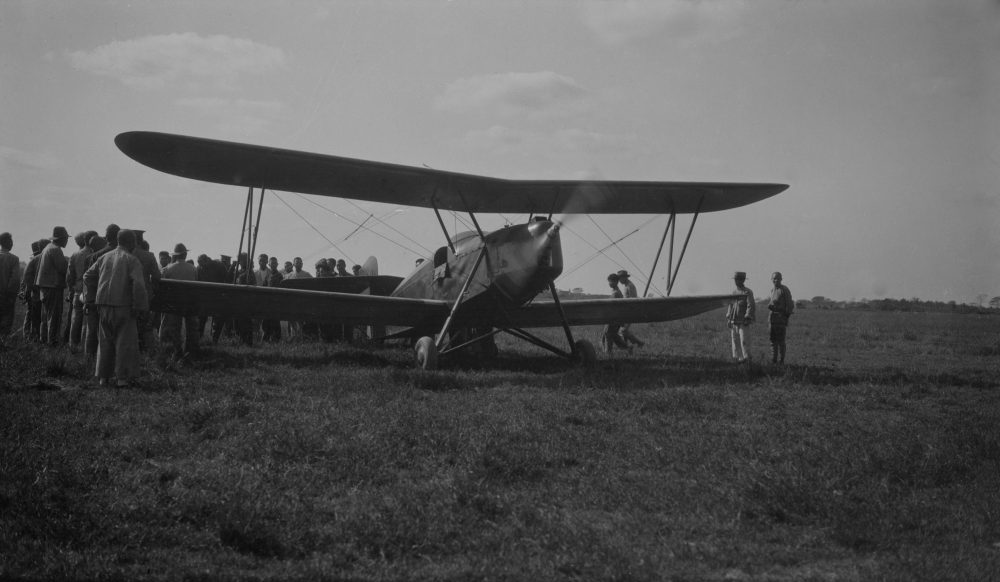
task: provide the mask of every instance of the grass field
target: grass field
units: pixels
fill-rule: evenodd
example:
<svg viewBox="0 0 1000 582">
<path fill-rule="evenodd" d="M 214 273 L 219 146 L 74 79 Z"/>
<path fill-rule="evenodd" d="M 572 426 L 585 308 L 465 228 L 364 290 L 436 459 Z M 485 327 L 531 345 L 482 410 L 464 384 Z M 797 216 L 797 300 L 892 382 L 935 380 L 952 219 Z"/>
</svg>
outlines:
<svg viewBox="0 0 1000 582">
<path fill-rule="evenodd" d="M 780 369 L 761 364 L 768 349 L 764 325 L 754 329 L 754 365 L 728 364 L 728 336 L 720 311 L 670 324 L 635 326 L 648 346 L 630 358 L 601 359 L 592 370 L 580 370 L 531 346 L 503 340 L 496 362 L 456 361 L 434 374 L 413 369 L 409 350 L 291 342 L 250 349 L 228 344 L 208 348 L 198 360 L 161 365 L 148 361 L 137 389 L 98 389 L 80 355 L 19 343 L 0 356 L 0 578 L 75 579 L 628 580 L 999 580 L 1000 571 L 1000 316 L 800 310 L 789 329 L 788 365 Z M 581 333 L 596 341 L 596 328 Z"/>
</svg>

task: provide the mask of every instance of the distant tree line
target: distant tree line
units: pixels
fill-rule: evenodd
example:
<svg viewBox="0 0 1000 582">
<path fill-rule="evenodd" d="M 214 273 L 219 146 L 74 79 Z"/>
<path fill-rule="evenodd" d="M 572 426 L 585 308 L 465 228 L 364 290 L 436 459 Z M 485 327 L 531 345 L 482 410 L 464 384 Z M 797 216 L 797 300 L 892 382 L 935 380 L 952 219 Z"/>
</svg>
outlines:
<svg viewBox="0 0 1000 582">
<path fill-rule="evenodd" d="M 902 299 L 867 299 L 844 301 L 831 300 L 822 296 L 817 296 L 807 300 L 796 300 L 797 307 L 803 309 L 832 309 L 914 312 L 968 313 L 973 314 L 1000 314 L 1000 296 L 992 298 L 987 305 L 983 294 L 980 298 L 979 304 L 971 303 L 958 303 L 954 301 L 924 301 L 918 298 Z"/>
</svg>

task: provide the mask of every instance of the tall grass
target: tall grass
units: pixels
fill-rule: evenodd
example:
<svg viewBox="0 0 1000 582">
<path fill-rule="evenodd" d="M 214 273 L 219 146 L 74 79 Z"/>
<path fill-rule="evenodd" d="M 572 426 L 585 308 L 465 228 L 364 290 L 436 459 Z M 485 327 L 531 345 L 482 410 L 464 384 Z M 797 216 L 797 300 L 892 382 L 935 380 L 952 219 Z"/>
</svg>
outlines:
<svg viewBox="0 0 1000 582">
<path fill-rule="evenodd" d="M 986 580 L 1000 574 L 1000 499 L 1000 436 L 995 321 L 981 317 L 803 311 L 789 330 L 789 366 L 728 363 L 728 337 L 717 312 L 673 324 L 642 326 L 635 331 L 649 343 L 632 358 L 604 359 L 586 371 L 504 338 L 496 361 L 454 360 L 441 372 L 415 370 L 408 350 L 300 342 L 249 348 L 226 343 L 183 363 L 148 361 L 137 390 L 97 389 L 81 356 L 22 344 L 3 354 L 0 399 L 0 577 L 56 578 L 355 579 L 783 579 Z M 757 328 L 754 353 L 763 354 L 765 330 Z"/>
</svg>

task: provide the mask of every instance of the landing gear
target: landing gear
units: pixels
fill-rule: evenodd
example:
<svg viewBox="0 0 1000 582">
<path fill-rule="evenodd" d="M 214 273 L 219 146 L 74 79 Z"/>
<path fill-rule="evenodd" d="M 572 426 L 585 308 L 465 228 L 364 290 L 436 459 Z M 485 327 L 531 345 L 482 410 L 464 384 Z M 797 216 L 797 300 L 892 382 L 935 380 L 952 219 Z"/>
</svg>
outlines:
<svg viewBox="0 0 1000 582">
<path fill-rule="evenodd" d="M 434 341 L 431 337 L 425 336 L 418 339 L 415 345 L 415 353 L 417 365 L 422 369 L 427 370 L 433 370 L 437 369 L 437 364 L 438 350 Z"/>
<path fill-rule="evenodd" d="M 579 339 L 574 344 L 574 353 L 576 361 L 584 368 L 590 368 L 594 366 L 597 360 L 596 350 L 591 342 L 586 339 Z"/>
</svg>

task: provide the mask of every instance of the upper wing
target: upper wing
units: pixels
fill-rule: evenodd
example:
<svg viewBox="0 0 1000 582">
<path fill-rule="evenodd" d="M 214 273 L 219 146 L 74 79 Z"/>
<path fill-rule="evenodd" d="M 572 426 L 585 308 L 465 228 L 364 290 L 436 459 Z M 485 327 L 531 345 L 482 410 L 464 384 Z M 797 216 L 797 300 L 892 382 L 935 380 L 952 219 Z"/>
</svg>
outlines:
<svg viewBox="0 0 1000 582">
<path fill-rule="evenodd" d="M 276 287 L 265 287 L 163 279 L 158 284 L 150 307 L 152 311 L 193 315 L 276 319 L 296 321 L 330 322 L 354 325 L 391 325 L 421 327 L 440 326 L 449 312 L 449 306 L 444 301 L 413 299 L 372 295 L 321 291 Z"/>
<path fill-rule="evenodd" d="M 685 318 L 728 305 L 741 296 L 725 295 L 645 298 L 635 299 L 606 299 L 561 301 L 562 309 L 570 325 L 599 325 L 611 322 L 622 323 L 659 322 Z M 513 327 L 549 327 L 561 325 L 561 319 L 555 303 L 551 301 L 536 302 L 509 314 L 509 320 Z"/>
<path fill-rule="evenodd" d="M 494 213 L 610 213 L 619 214 L 712 212 L 743 206 L 777 194 L 789 187 L 785 184 L 688 182 L 545 180 L 509 180 L 245 144 L 170 134 L 138 131 L 119 134 L 114 140 L 120 150 L 138 162 L 166 173 L 209 182 L 449 210 Z"/>
</svg>

